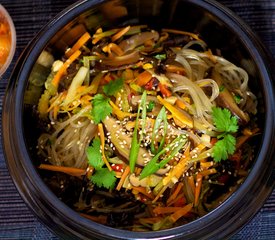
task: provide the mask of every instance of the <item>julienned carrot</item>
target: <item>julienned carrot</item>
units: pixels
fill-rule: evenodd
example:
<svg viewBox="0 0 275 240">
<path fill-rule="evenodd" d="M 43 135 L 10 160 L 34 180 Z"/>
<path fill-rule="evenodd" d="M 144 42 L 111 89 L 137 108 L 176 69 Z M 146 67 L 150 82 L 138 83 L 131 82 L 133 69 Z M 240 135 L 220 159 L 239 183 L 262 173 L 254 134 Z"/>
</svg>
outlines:
<svg viewBox="0 0 275 240">
<path fill-rule="evenodd" d="M 179 194 L 174 200 L 170 201 L 168 205 L 167 206 L 181 207 L 185 205 L 186 204 L 186 200 L 183 194 Z"/>
<path fill-rule="evenodd" d="M 109 163 L 105 155 L 105 137 L 102 123 L 99 123 L 98 125 L 98 129 L 100 137 L 101 145 L 102 158 L 104 162 L 109 170 L 110 171 L 112 171 L 112 168 Z"/>
<path fill-rule="evenodd" d="M 47 164 L 40 164 L 38 168 L 40 169 L 52 171 L 58 172 L 62 172 L 72 176 L 82 176 L 86 174 L 86 169 L 82 169 L 71 167 L 59 166 Z"/>
<path fill-rule="evenodd" d="M 125 168 L 123 173 L 118 184 L 116 188 L 117 191 L 121 191 L 120 190 L 126 178 L 130 172 L 130 168 L 127 164 L 126 168 Z"/>
<path fill-rule="evenodd" d="M 205 176 L 206 176 L 217 173 L 217 170 L 214 168 L 210 168 L 212 169 L 202 170 L 204 171 L 200 172 L 200 175 Z"/>
<path fill-rule="evenodd" d="M 189 212 L 190 212 L 193 206 L 193 204 L 191 203 L 185 206 L 186 207 L 181 208 L 174 213 L 169 216 L 169 217 L 171 221 L 172 222 L 174 223 L 179 219 L 184 216 Z"/>
<path fill-rule="evenodd" d="M 69 57 L 76 51 L 80 49 L 91 37 L 89 33 L 87 32 L 85 32 L 73 46 L 70 50 L 65 53 L 66 56 Z"/>
<path fill-rule="evenodd" d="M 189 185 L 190 186 L 193 193 L 195 192 L 195 186 L 194 177 L 193 176 L 189 176 L 188 178 L 187 176 L 187 181 Z"/>
<path fill-rule="evenodd" d="M 157 207 L 155 208 L 154 208 L 153 212 L 158 215 L 165 214 L 173 213 L 183 208 L 181 207 Z"/>
<path fill-rule="evenodd" d="M 151 193 L 147 191 L 145 187 L 138 187 L 132 186 L 132 189 L 142 194 L 151 199 L 154 199 L 154 195 Z"/>
<path fill-rule="evenodd" d="M 183 183 L 181 182 L 179 183 L 178 183 L 174 191 L 170 196 L 167 201 L 167 205 L 170 205 L 170 202 L 174 200 L 174 198 L 175 200 L 181 190 L 183 186 Z"/>
<path fill-rule="evenodd" d="M 159 85 L 158 86 L 163 97 L 169 97 L 173 94 L 172 93 L 169 89 L 168 86 L 167 86 L 163 84 L 159 83 Z"/>
<path fill-rule="evenodd" d="M 117 44 L 113 43 L 110 43 L 104 47 L 103 48 L 102 50 L 105 52 L 108 52 L 109 56 L 113 56 L 112 52 L 114 52 L 117 56 L 121 56 L 125 53 L 123 51 Z"/>
<path fill-rule="evenodd" d="M 117 116 L 118 118 L 118 119 L 122 120 L 127 117 L 135 117 L 136 115 L 136 113 L 123 112 L 123 111 L 119 109 L 119 108 L 116 104 L 111 101 L 109 102 L 112 108 L 113 114 Z"/>
<path fill-rule="evenodd" d="M 141 73 L 137 76 L 136 83 L 136 84 L 140 86 L 144 86 L 151 80 L 152 76 L 152 74 L 147 71 L 145 71 Z"/>
<path fill-rule="evenodd" d="M 186 125 L 191 128 L 193 128 L 193 120 L 185 115 L 185 114 L 172 105 L 164 99 L 162 98 L 163 97 L 157 96 L 157 98 L 162 105 L 166 107 L 165 108 L 171 112 L 173 116 Z"/>
<path fill-rule="evenodd" d="M 125 34 L 130 30 L 130 26 L 128 26 L 124 28 L 118 32 L 114 35 L 113 35 L 111 39 L 112 41 L 113 42 L 114 42 L 124 35 Z"/>
<path fill-rule="evenodd" d="M 87 214 L 81 213 L 80 214 L 80 215 L 88 219 L 98 223 L 105 224 L 106 224 L 107 220 L 107 216 L 102 215 L 96 216 L 92 216 Z"/>
<path fill-rule="evenodd" d="M 173 65 L 167 65 L 165 66 L 167 71 L 170 72 L 179 74 L 184 75 L 186 71 L 185 70 L 184 68 L 179 66 Z"/>
<path fill-rule="evenodd" d="M 196 184 L 194 198 L 194 205 L 195 207 L 198 206 L 200 193 L 201 191 L 202 182 L 203 174 L 202 176 L 199 172 L 199 174 L 197 174 L 196 180 Z"/>
<path fill-rule="evenodd" d="M 55 86 L 57 88 L 62 77 L 65 73 L 67 69 L 70 65 L 73 62 L 81 55 L 81 51 L 78 50 L 74 52 L 65 62 L 58 71 L 55 75 L 52 81 L 53 86 Z"/>
</svg>

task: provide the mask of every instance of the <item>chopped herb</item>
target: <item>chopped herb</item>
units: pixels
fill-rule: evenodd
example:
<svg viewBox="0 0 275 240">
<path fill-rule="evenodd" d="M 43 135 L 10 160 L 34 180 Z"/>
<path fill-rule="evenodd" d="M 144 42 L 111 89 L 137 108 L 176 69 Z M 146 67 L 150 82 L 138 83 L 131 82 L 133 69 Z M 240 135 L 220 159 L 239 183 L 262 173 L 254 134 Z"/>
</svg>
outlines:
<svg viewBox="0 0 275 240">
<path fill-rule="evenodd" d="M 124 82 L 123 78 L 119 78 L 111 81 L 107 84 L 103 86 L 103 91 L 106 95 L 110 96 L 114 96 L 118 91 L 122 89 Z"/>
<path fill-rule="evenodd" d="M 171 143 L 169 144 L 155 155 L 150 161 L 143 169 L 140 175 L 141 180 L 142 179 L 154 173 L 165 166 L 169 161 L 175 157 L 187 142 L 187 138 L 186 135 L 180 135 Z M 164 159 L 159 162 L 158 161 L 161 155 L 163 155 L 167 153 L 169 155 Z"/>
<path fill-rule="evenodd" d="M 167 117 L 165 107 L 162 107 L 162 108 L 157 117 L 155 121 L 155 123 L 153 129 L 151 140 L 151 151 L 154 155 L 155 154 L 161 150 L 162 150 L 164 144 L 168 126 Z M 158 149 L 155 149 L 155 141 L 156 135 L 160 134 L 159 133 L 159 129 L 161 125 L 162 121 L 163 123 L 163 136 L 158 147 Z"/>
<path fill-rule="evenodd" d="M 158 54 L 153 57 L 159 60 L 165 60 L 167 58 L 166 54 Z"/>
<path fill-rule="evenodd" d="M 104 164 L 101 153 L 100 148 L 100 141 L 99 137 L 95 137 L 93 140 L 92 145 L 90 146 L 86 149 L 86 153 L 88 160 L 89 164 L 97 170 L 102 168 Z"/>
<path fill-rule="evenodd" d="M 88 160 L 89 165 L 90 165 L 95 168 L 95 172 L 91 177 L 91 181 L 99 187 L 103 187 L 109 189 L 114 187 L 115 185 L 116 179 L 114 171 L 109 171 L 109 169 L 102 167 L 104 166 L 104 162 L 102 158 L 100 147 L 100 139 L 96 136 L 93 140 L 92 145 L 87 148 L 86 153 Z"/>
<path fill-rule="evenodd" d="M 242 97 L 238 95 L 234 95 L 234 99 L 237 104 L 240 104 L 242 98 L 240 98 Z"/>
<path fill-rule="evenodd" d="M 112 107 L 110 106 L 109 101 L 110 99 L 101 94 L 96 94 L 92 100 L 92 108 L 93 106 L 91 113 L 93 119 L 96 124 L 100 123 L 103 120 L 108 116 L 110 115 L 112 111 Z"/>
<path fill-rule="evenodd" d="M 129 164 L 131 172 L 133 172 L 135 167 L 135 164 L 137 160 L 140 146 L 141 142 L 143 138 L 144 129 L 146 124 L 146 97 L 147 95 L 145 90 L 141 98 L 140 106 L 139 104 L 137 115 L 134 129 L 132 139 L 130 151 L 129 160 Z M 138 141 L 138 126 L 140 113 L 142 110 L 142 128 L 140 136 Z"/>
<path fill-rule="evenodd" d="M 221 134 L 216 137 L 219 139 L 215 144 L 212 151 L 212 156 L 216 162 L 221 162 L 219 161 L 228 159 L 228 155 L 233 154 L 235 151 L 236 145 L 236 141 L 235 137 L 231 134 L 237 132 L 238 128 L 238 121 L 236 117 L 231 115 L 230 111 L 228 109 L 214 108 L 213 109 L 212 115 L 214 123 L 217 129 Z"/>
<path fill-rule="evenodd" d="M 222 84 L 219 88 L 219 92 L 223 92 L 225 88 L 224 84 L 223 86 Z"/>
<path fill-rule="evenodd" d="M 156 103 L 155 102 L 151 100 L 147 106 L 147 110 L 148 112 L 152 112 L 153 108 L 154 108 Z"/>
<path fill-rule="evenodd" d="M 117 180 L 115 176 L 115 172 L 113 171 L 109 171 L 108 168 L 102 168 L 98 170 L 91 176 L 91 181 L 99 187 L 103 187 L 109 189 L 113 189 L 115 185 L 116 180 Z"/>
</svg>

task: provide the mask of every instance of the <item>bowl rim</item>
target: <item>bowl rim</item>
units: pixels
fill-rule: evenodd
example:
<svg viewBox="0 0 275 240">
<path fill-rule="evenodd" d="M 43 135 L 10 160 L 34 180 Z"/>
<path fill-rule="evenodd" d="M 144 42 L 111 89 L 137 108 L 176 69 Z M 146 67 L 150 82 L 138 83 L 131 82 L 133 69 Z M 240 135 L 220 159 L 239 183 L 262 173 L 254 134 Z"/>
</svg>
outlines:
<svg viewBox="0 0 275 240">
<path fill-rule="evenodd" d="M 4 65 L 0 68 L 0 77 L 5 73 L 11 62 L 15 53 L 16 47 L 16 30 L 12 19 L 10 15 L 3 5 L 1 3 L 0 6 L 0 12 L 2 12 L 9 25 L 10 30 L 11 34 L 11 47 L 9 53 L 9 54 Z"/>
<path fill-rule="evenodd" d="M 269 79 L 263 85 L 264 91 L 270 94 L 264 96 L 266 105 L 266 125 L 271 126 L 273 131 L 265 127 L 264 132 L 265 138 L 262 143 L 263 147 L 258 154 L 258 158 L 251 172 L 245 181 L 232 196 L 217 208 L 203 217 L 185 225 L 175 228 L 154 232 L 141 233 L 115 229 L 92 222 L 82 217 L 59 200 L 57 198 L 44 183 L 33 165 L 29 156 L 22 131 L 14 131 L 14 129 L 24 129 L 22 120 L 15 124 L 15 120 L 23 116 L 23 106 L 17 103 L 16 112 L 12 107 L 15 102 L 22 103 L 23 91 L 26 83 L 22 80 L 27 79 L 34 62 L 46 44 L 58 30 L 85 10 L 105 1 L 94 1 L 84 0 L 76 3 L 67 8 L 59 14 L 39 32 L 37 36 L 29 45 L 28 50 L 25 50 L 15 68 L 12 76 L 19 75 L 16 80 L 11 79 L 8 87 L 4 105 L 2 126 L 3 130 L 3 142 L 5 158 L 14 182 L 22 197 L 36 215 L 38 211 L 43 211 L 48 215 L 38 216 L 41 220 L 59 235 L 64 236 L 64 233 L 54 225 L 59 224 L 62 229 L 74 232 L 77 237 L 88 237 L 77 234 L 77 228 L 82 229 L 93 228 L 93 234 L 97 237 L 102 237 L 107 230 L 111 239 L 128 239 L 132 238 L 139 239 L 160 239 L 181 238 L 180 231 L 185 231 L 190 238 L 194 229 L 194 225 L 203 224 L 205 229 L 215 222 L 218 223 L 223 212 L 228 212 L 238 203 L 239 199 L 259 193 L 258 206 L 253 211 L 252 215 L 244 212 L 248 206 L 242 205 L 237 209 L 244 214 L 242 219 L 235 219 L 231 212 L 232 219 L 227 223 L 227 227 L 235 221 L 238 229 L 258 211 L 274 186 L 274 160 L 268 171 L 269 179 L 263 179 L 259 172 L 256 172 L 256 167 L 260 169 L 266 164 L 271 162 L 271 156 L 274 150 L 267 147 L 271 140 L 275 140 L 275 120 L 271 118 L 275 110 L 274 101 L 274 92 L 271 79 L 275 79 L 274 75 L 267 66 L 270 66 L 271 62 L 262 58 L 268 55 L 266 50 L 248 26 L 232 12 L 217 2 L 210 0 L 186 0 L 186 2 L 190 2 L 206 9 L 216 16 L 222 17 L 229 29 L 236 33 L 240 37 L 238 32 L 243 33 L 241 40 L 245 47 L 250 50 L 249 52 L 256 61 L 258 66 L 263 66 L 263 70 L 261 73 L 261 79 Z M 256 191 L 254 186 L 253 194 L 249 192 L 250 188 L 245 185 L 251 185 L 256 177 L 261 180 L 257 185 L 264 183 L 265 188 L 260 191 Z M 232 230 L 224 230 L 218 237 L 227 236 L 233 234 Z M 65 211 L 66 218 L 63 222 L 60 219 Z M 16 150 L 16 145 L 20 146 L 24 143 L 20 151 Z M 31 197 L 29 189 L 37 191 Z M 216 234 L 219 229 L 213 229 L 212 234 Z M 22 161 L 18 162 L 19 157 L 23 157 Z M 42 37 L 46 30 L 47 35 Z M 22 174 L 25 182 L 22 182 Z M 251 46 L 256 46 L 256 48 L 251 48 Z M 15 99 L 11 94 L 15 94 Z M 73 227 L 72 222 L 76 224 Z M 232 24 L 230 28 L 229 22 Z"/>
</svg>

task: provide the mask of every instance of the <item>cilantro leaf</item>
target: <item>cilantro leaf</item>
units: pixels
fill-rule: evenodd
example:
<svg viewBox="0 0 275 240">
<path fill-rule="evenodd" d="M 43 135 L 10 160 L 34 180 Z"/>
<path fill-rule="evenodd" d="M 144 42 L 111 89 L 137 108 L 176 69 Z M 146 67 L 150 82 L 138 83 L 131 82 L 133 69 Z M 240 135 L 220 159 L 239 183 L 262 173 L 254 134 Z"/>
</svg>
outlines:
<svg viewBox="0 0 275 240">
<path fill-rule="evenodd" d="M 214 157 L 215 162 L 219 162 L 222 160 L 224 160 L 228 159 L 228 155 L 233 154 L 235 151 L 236 140 L 235 137 L 230 134 L 226 134 L 223 139 L 220 140 L 216 142 L 213 148 L 212 155 L 213 159 Z"/>
<path fill-rule="evenodd" d="M 98 170 L 91 176 L 91 181 L 99 187 L 103 187 L 109 189 L 113 189 L 115 185 L 116 180 L 115 173 L 114 171 L 110 171 L 106 168 L 102 168 Z"/>
<path fill-rule="evenodd" d="M 111 96 L 115 95 L 120 89 L 122 89 L 124 82 L 123 78 L 118 78 L 118 79 L 110 81 L 109 83 L 103 86 L 103 91 L 106 95 Z"/>
<path fill-rule="evenodd" d="M 159 60 L 165 60 L 167 58 L 166 54 L 158 54 L 153 57 Z"/>
<path fill-rule="evenodd" d="M 99 137 L 95 137 L 93 141 L 91 146 L 90 146 L 86 149 L 86 153 L 88 160 L 89 164 L 95 168 L 96 170 L 101 169 L 104 164 L 104 162 L 103 162 L 100 150 L 100 141 Z"/>
<path fill-rule="evenodd" d="M 219 132 L 232 133 L 237 132 L 238 128 L 238 121 L 236 117 L 231 115 L 231 112 L 227 109 L 223 109 L 215 107 L 211 110 L 213 111 L 212 114 L 214 123 L 217 128 Z"/>
<path fill-rule="evenodd" d="M 112 108 L 109 103 L 109 101 L 110 99 L 101 94 L 96 94 L 92 100 L 92 105 L 93 107 L 91 113 L 93 119 L 96 124 L 100 123 L 103 120 L 112 113 Z"/>
</svg>

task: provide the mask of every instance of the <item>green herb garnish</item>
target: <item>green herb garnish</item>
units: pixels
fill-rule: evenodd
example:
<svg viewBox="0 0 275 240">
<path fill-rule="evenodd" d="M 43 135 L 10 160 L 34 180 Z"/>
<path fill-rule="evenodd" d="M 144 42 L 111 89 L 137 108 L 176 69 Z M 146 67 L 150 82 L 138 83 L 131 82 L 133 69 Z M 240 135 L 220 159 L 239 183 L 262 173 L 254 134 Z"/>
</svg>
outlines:
<svg viewBox="0 0 275 240">
<path fill-rule="evenodd" d="M 217 131 L 221 133 L 217 138 L 219 139 L 215 144 L 212 151 L 212 156 L 216 162 L 221 162 L 219 161 L 228 159 L 228 155 L 232 154 L 235 152 L 236 146 L 236 140 L 234 136 L 231 134 L 237 132 L 238 128 L 238 120 L 234 115 L 233 117 L 228 109 L 214 108 L 213 109 L 212 115 L 214 123 L 217 129 Z"/>
<path fill-rule="evenodd" d="M 103 86 L 103 91 L 106 95 L 110 96 L 114 96 L 118 91 L 122 89 L 124 82 L 123 78 L 119 78 L 111 81 L 107 84 Z"/>
<path fill-rule="evenodd" d="M 156 172 L 160 169 L 164 167 L 169 161 L 175 157 L 187 142 L 187 138 L 186 135 L 180 135 L 169 144 L 163 149 L 157 153 L 143 169 L 140 175 L 140 179 L 142 179 Z M 167 153 L 169 155 L 164 159 L 158 162 L 158 161 L 161 156 L 162 155 Z"/>
<path fill-rule="evenodd" d="M 114 171 L 109 171 L 109 169 L 105 167 L 102 166 L 104 166 L 104 162 L 100 151 L 100 139 L 97 137 L 95 137 L 92 143 L 92 145 L 87 148 L 86 153 L 88 160 L 89 165 L 95 168 L 95 172 L 91 177 L 91 181 L 99 187 L 103 187 L 108 189 L 112 189 L 115 185 L 116 179 Z"/>
<path fill-rule="evenodd" d="M 154 108 L 156 103 L 155 102 L 151 100 L 147 106 L 147 110 L 148 112 L 152 112 L 153 108 Z"/>
<path fill-rule="evenodd" d="M 162 150 L 163 146 L 164 146 L 165 140 L 166 135 L 168 126 L 167 117 L 165 107 L 162 107 L 162 108 L 157 117 L 155 121 L 155 123 L 153 129 L 151 140 L 151 151 L 154 155 L 155 154 L 161 150 Z M 159 130 L 162 122 L 163 124 L 163 136 L 158 147 L 158 149 L 155 148 L 155 141 L 156 135 L 160 134 L 159 133 Z"/>
<path fill-rule="evenodd" d="M 240 95 L 234 95 L 234 99 L 237 104 L 240 104 L 241 100 L 242 99 Z"/>
<path fill-rule="evenodd" d="M 99 123 L 112 113 L 112 108 L 109 103 L 110 99 L 101 94 L 98 94 L 94 96 L 92 100 L 92 107 L 91 114 L 94 122 L 97 124 Z"/>
<path fill-rule="evenodd" d="M 131 172 L 133 172 L 135 167 L 135 164 L 137 160 L 140 146 L 143 138 L 144 131 L 146 124 L 146 97 L 147 95 L 145 90 L 142 95 L 140 104 L 138 108 L 136 120 L 132 138 L 131 147 L 130 149 L 129 164 Z M 141 133 L 138 140 L 138 126 L 140 113 L 142 110 L 142 126 Z"/>
<path fill-rule="evenodd" d="M 158 54 L 153 57 L 159 60 L 165 60 L 167 58 L 166 54 Z"/>
</svg>

